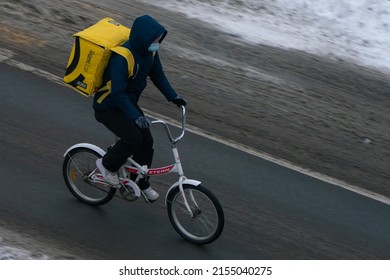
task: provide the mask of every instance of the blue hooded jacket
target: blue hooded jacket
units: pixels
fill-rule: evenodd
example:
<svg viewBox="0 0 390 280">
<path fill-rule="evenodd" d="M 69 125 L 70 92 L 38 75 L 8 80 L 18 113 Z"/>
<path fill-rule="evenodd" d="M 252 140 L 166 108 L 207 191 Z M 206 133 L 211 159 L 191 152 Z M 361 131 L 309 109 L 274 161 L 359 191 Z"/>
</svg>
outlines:
<svg viewBox="0 0 390 280">
<path fill-rule="evenodd" d="M 119 54 L 113 53 L 103 76 L 103 84 L 111 80 L 111 93 L 99 104 L 97 101 L 101 95 L 95 93 L 93 107 L 96 111 L 105 111 L 103 110 L 118 108 L 123 111 L 128 118 L 134 121 L 143 115 L 137 104 L 141 94 L 147 85 L 147 77 L 149 77 L 154 84 L 166 98 L 168 101 L 172 101 L 177 95 L 164 74 L 163 68 L 159 58 L 158 52 L 153 53 L 148 51 L 148 47 L 161 35 L 160 44 L 165 37 L 168 31 L 154 19 L 147 15 L 136 18 L 131 29 L 131 34 L 129 40 L 125 42 L 122 46 L 129 49 L 133 55 L 135 61 L 134 72 L 134 76 L 128 77 L 128 71 L 127 60 Z"/>
</svg>

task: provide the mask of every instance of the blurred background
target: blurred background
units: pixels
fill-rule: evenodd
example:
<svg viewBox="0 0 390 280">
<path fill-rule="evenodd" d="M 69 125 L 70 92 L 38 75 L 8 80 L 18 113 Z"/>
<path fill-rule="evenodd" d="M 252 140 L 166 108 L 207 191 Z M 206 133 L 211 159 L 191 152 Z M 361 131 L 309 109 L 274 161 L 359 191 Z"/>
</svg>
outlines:
<svg viewBox="0 0 390 280">
<path fill-rule="evenodd" d="M 390 1 L 361 0 L 357 1 L 335 1 L 279 0 L 275 1 L 199 0 L 75 1 L 71 0 L 53 1 L 46 0 L 26 1 L 0 0 L 0 62 L 13 59 L 46 71 L 59 78 L 63 77 L 73 42 L 72 35 L 105 17 L 111 17 L 130 28 L 135 17 L 145 14 L 153 15 L 169 32 L 159 52 L 167 75 L 176 91 L 188 99 L 188 123 L 206 133 L 250 149 L 276 157 L 306 169 L 326 175 L 386 197 L 390 197 L 390 149 L 389 78 L 390 60 L 387 53 L 390 46 Z M 165 106 L 165 98 L 149 85 L 140 104 L 146 109 L 176 119 L 178 111 L 172 106 Z"/>
</svg>

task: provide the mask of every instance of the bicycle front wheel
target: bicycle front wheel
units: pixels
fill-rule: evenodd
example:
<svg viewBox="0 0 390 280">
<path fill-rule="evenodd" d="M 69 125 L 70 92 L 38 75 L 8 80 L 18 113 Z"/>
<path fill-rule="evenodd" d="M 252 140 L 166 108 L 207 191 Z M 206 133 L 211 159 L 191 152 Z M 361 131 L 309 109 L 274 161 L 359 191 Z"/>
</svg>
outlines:
<svg viewBox="0 0 390 280">
<path fill-rule="evenodd" d="M 92 149 L 82 147 L 71 149 L 65 157 L 63 164 L 63 174 L 66 185 L 72 194 L 78 199 L 84 203 L 95 206 L 104 204 L 110 201 L 115 196 L 116 189 L 110 187 L 106 184 L 100 184 L 95 182 L 91 177 L 94 173 L 97 173 L 96 160 L 102 156 Z"/>
<path fill-rule="evenodd" d="M 207 189 L 200 185 L 196 186 L 184 184 L 183 189 L 185 197 L 190 207 L 191 211 L 188 211 L 184 202 L 183 195 L 180 191 L 179 187 L 172 189 L 167 196 L 167 210 L 170 221 L 175 230 L 186 240 L 195 244 L 202 245 L 210 243 L 214 241 L 219 237 L 223 230 L 224 224 L 224 216 L 222 208 L 216 197 Z"/>
</svg>

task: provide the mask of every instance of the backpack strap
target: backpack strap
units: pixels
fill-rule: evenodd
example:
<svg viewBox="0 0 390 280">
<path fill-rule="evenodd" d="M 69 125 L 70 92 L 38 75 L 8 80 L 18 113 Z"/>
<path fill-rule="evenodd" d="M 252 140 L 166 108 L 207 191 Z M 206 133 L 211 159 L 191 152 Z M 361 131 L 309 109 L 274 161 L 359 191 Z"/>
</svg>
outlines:
<svg viewBox="0 0 390 280">
<path fill-rule="evenodd" d="M 110 50 L 124 57 L 127 61 L 128 67 L 128 71 L 129 77 L 133 76 L 134 72 L 134 68 L 135 62 L 134 58 L 130 50 L 124 47 L 118 46 L 116 47 L 110 49 Z"/>
<path fill-rule="evenodd" d="M 128 77 L 129 77 L 133 76 L 134 72 L 134 68 L 135 62 L 134 58 L 130 50 L 124 47 L 118 46 L 116 47 L 110 49 L 110 50 L 122 56 L 126 59 L 128 68 Z M 106 97 L 111 93 L 111 81 L 108 81 L 108 82 L 96 92 L 102 95 L 98 98 L 97 103 L 101 104 Z"/>
</svg>

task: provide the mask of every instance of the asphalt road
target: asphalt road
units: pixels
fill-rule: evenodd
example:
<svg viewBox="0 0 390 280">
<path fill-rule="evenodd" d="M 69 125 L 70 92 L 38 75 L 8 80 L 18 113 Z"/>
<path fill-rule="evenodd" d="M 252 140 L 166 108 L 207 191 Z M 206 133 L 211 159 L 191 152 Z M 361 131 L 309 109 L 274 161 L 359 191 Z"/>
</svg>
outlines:
<svg viewBox="0 0 390 280">
<path fill-rule="evenodd" d="M 153 204 L 147 204 L 140 200 L 131 202 L 115 199 L 103 207 L 91 207 L 78 202 L 67 190 L 62 177 L 62 155 L 67 148 L 76 143 L 89 142 L 106 148 L 114 137 L 94 120 L 90 99 L 83 97 L 72 90 L 27 72 L 0 63 L 1 102 L 0 141 L 0 216 L 1 224 L 54 246 L 60 247 L 81 259 L 278 259 L 390 259 L 390 206 L 374 200 L 277 165 L 254 156 L 188 132 L 178 147 L 187 177 L 199 180 L 219 198 L 225 213 L 225 228 L 220 238 L 212 244 L 200 247 L 185 242 L 171 227 L 162 199 Z M 155 129 L 155 166 L 171 163 L 170 149 L 162 129 Z M 155 179 L 151 182 L 161 194 L 176 178 L 168 176 Z M 63 258 L 59 254 L 53 258 Z M 168 103 L 161 106 L 174 106 Z"/>
</svg>

